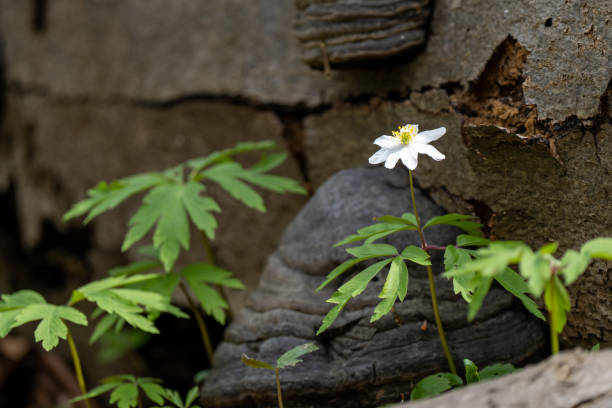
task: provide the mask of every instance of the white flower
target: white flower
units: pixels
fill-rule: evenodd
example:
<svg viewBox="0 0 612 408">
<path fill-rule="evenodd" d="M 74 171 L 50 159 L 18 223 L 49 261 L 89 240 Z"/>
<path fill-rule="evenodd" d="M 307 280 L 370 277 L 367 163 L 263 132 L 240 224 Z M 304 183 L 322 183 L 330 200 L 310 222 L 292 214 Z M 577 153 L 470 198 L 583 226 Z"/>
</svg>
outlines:
<svg viewBox="0 0 612 408">
<path fill-rule="evenodd" d="M 415 170 L 418 163 L 418 153 L 425 154 L 437 161 L 443 160 L 446 157 L 434 147 L 428 144 L 443 136 L 446 132 L 446 128 L 443 127 L 418 133 L 418 125 L 409 124 L 399 127 L 399 131 L 392 131 L 393 136 L 384 135 L 377 138 L 374 143 L 382 148 L 369 158 L 369 164 L 378 164 L 384 162 L 386 168 L 393 169 L 400 158 L 404 165 L 411 170 Z"/>
</svg>

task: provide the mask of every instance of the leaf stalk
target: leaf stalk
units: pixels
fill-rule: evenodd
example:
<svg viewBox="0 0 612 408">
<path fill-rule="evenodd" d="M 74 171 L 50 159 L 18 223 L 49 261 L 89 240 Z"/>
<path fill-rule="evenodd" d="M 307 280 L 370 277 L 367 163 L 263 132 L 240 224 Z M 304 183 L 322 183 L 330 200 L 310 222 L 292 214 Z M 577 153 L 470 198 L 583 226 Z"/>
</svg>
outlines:
<svg viewBox="0 0 612 408">
<path fill-rule="evenodd" d="M 447 343 L 444 330 L 440 316 L 433 273 L 431 265 L 427 265 L 427 269 L 430 292 L 435 321 L 441 344 L 443 348 L 451 373 L 455 374 L 457 373 L 455 365 Z M 417 225 L 417 229 L 421 242 L 421 248 L 428 253 L 428 247 L 426 243 L 416 204 L 413 180 L 412 171 L 409 171 L 409 176 L 412 204 Z"/>
<path fill-rule="evenodd" d="M 280 369 L 279 368 L 275 368 L 275 372 L 277 389 L 278 404 L 279 408 L 283 408 L 283 403 L 281 389 L 280 381 L 280 377 L 279 373 Z"/>
<path fill-rule="evenodd" d="M 67 339 L 71 353 L 73 361 L 75 372 L 82 394 L 87 394 L 87 389 L 85 383 L 81 364 L 78 352 L 73 338 L 68 328 L 67 335 Z M 88 398 L 84 400 L 87 408 L 91 408 L 91 404 Z"/>
<path fill-rule="evenodd" d="M 180 288 L 187 300 L 198 325 L 208 360 L 211 366 L 213 362 L 213 355 L 214 355 L 209 335 L 203 318 L 197 306 L 193 300 L 187 288 L 183 282 L 180 282 Z"/>
</svg>

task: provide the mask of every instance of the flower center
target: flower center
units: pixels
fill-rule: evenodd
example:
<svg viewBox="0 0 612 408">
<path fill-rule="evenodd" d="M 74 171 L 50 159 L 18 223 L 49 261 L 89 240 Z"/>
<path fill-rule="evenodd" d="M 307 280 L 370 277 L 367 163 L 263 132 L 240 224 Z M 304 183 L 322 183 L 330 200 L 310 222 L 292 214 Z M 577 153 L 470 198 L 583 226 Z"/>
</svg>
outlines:
<svg viewBox="0 0 612 408">
<path fill-rule="evenodd" d="M 416 136 L 418 132 L 418 125 L 413 125 L 409 124 L 407 125 L 398 127 L 398 131 L 392 131 L 392 135 L 398 139 L 402 144 L 409 144 Z"/>
</svg>

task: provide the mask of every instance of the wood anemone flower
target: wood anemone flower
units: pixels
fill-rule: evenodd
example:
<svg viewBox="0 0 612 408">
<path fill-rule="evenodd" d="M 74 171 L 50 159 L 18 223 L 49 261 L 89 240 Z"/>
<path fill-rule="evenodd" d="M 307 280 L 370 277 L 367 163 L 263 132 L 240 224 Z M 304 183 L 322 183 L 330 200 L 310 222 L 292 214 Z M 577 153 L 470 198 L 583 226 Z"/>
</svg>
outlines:
<svg viewBox="0 0 612 408">
<path fill-rule="evenodd" d="M 398 131 L 393 131 L 392 136 L 384 135 L 377 138 L 374 143 L 382 148 L 369 158 L 369 164 L 377 164 L 385 162 L 385 167 L 390 169 L 394 168 L 400 158 L 403 164 L 411 171 L 416 169 L 418 162 L 418 154 L 425 154 L 437 161 L 443 160 L 446 157 L 434 147 L 428 144 L 443 136 L 446 132 L 446 128 L 443 127 L 418 133 L 418 125 L 409 124 L 399 127 Z"/>
</svg>

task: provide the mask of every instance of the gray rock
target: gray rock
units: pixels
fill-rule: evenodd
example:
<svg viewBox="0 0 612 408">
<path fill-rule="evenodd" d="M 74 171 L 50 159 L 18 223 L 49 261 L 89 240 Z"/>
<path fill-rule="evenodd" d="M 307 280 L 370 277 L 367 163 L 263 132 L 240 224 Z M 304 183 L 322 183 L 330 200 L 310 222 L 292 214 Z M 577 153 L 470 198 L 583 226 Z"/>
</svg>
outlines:
<svg viewBox="0 0 612 408">
<path fill-rule="evenodd" d="M 447 369 L 433 320 L 425 268 L 409 266 L 410 276 L 408 294 L 404 302 L 396 305 L 394 311 L 373 324 L 368 323 L 384 280 L 384 272 L 358 297 L 350 302 L 332 327 L 318 337 L 315 333 L 330 305 L 324 302 L 351 272 L 319 293 L 313 291 L 333 267 L 349 257 L 342 248 L 333 248 L 332 244 L 362 226 L 371 224 L 374 216 L 398 215 L 411 209 L 406 171 L 390 171 L 383 168 L 359 168 L 340 172 L 323 185 L 285 231 L 277 250 L 269 259 L 258 287 L 251 295 L 246 306 L 226 330 L 225 338 L 216 351 L 213 368 L 202 389 L 202 399 L 205 406 L 266 406 L 275 400 L 274 373 L 244 366 L 240 361 L 241 353 L 271 362 L 293 346 L 312 341 L 320 347 L 319 351 L 304 357 L 303 364 L 281 371 L 284 398 L 288 407 L 329 407 L 374 406 L 400 399 L 400 394 L 408 392 L 412 383 L 427 374 Z M 545 329 L 516 304 L 511 296 L 496 287 L 487 298 L 484 308 L 473 325 L 466 324 L 466 303 L 454 295 L 449 281 L 438 276 L 436 282 L 442 317 L 453 354 L 458 363 L 464 356 L 484 364 L 496 361 L 521 362 L 533 355 L 545 342 Z M 456 230 L 440 227 L 426 231 L 428 243 L 443 245 L 454 242 Z M 417 190 L 417 207 L 424 220 L 443 212 Z M 388 242 L 400 247 L 419 242 L 414 231 L 388 237 Z M 440 273 L 441 253 L 433 256 L 436 274 Z M 426 328 L 422 327 L 424 319 L 429 322 Z"/>
<path fill-rule="evenodd" d="M 459 407 L 482 408 L 497 407 L 546 408 L 603 408 L 612 406 L 612 351 L 607 350 L 591 354 L 581 350 L 563 352 L 535 366 L 529 367 L 519 372 L 498 379 L 472 385 L 432 399 L 397 405 L 394 407 L 423 408 L 452 408 Z"/>
<path fill-rule="evenodd" d="M 573 115 L 583 119 L 595 116 L 612 71 L 612 61 L 608 53 L 612 40 L 612 32 L 606 24 L 612 7 L 608 0 L 593 0 L 584 5 L 579 2 L 493 0 L 485 4 L 479 0 L 441 0 L 436 2 L 426 50 L 411 62 L 379 68 L 335 72 L 331 80 L 303 64 L 299 41 L 293 33 L 294 6 L 292 1 L 276 2 L 273 7 L 267 2 L 246 2 L 239 0 L 175 1 L 151 0 L 49 2 L 44 33 L 32 29 L 30 3 L 19 0 L 6 0 L 0 3 L 0 21 L 6 45 L 7 79 L 26 89 L 38 89 L 61 95 L 107 99 L 116 97 L 152 101 L 164 101 L 190 95 L 220 95 L 250 98 L 262 103 L 314 106 L 364 94 L 379 95 L 457 82 L 465 86 L 480 74 L 495 48 L 510 35 L 529 51 L 524 83 L 526 103 L 537 104 L 539 119 L 562 120 Z"/>
</svg>

